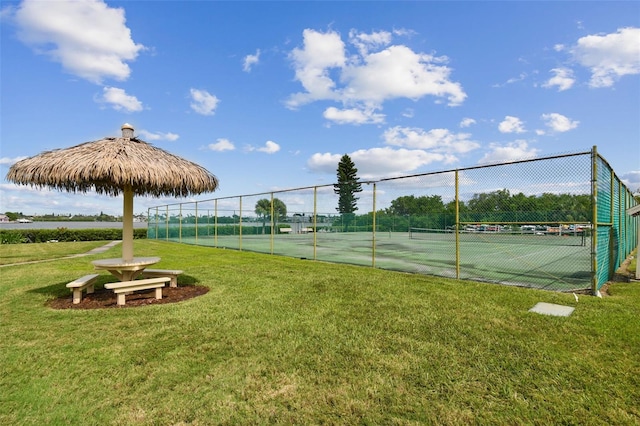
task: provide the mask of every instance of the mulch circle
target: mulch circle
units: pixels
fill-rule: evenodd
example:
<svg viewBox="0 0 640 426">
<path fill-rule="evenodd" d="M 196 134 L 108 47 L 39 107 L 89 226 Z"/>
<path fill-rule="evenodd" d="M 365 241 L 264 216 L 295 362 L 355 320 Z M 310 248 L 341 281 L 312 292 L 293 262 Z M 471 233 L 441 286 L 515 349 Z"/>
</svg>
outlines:
<svg viewBox="0 0 640 426">
<path fill-rule="evenodd" d="M 175 303 L 190 299 L 207 293 L 210 289 L 204 286 L 190 285 L 185 285 L 176 287 L 163 287 L 163 297 L 159 300 L 155 299 L 155 290 L 140 291 L 126 296 L 126 305 L 121 307 L 117 305 L 116 295 L 113 291 L 105 289 L 96 289 L 94 293 L 90 294 L 83 294 L 82 301 L 78 304 L 73 304 L 71 294 L 49 301 L 46 305 L 54 309 L 92 309 L 115 308 L 128 308 L 161 304 Z"/>
</svg>

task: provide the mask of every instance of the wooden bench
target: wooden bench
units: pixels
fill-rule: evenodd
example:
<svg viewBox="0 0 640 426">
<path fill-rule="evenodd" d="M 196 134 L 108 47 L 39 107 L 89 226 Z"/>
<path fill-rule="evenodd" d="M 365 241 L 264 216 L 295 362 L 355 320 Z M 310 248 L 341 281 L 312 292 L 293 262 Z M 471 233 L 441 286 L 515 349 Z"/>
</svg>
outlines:
<svg viewBox="0 0 640 426">
<path fill-rule="evenodd" d="M 280 233 L 291 233 L 292 231 L 292 229 L 290 228 L 281 228 L 279 229 Z"/>
<path fill-rule="evenodd" d="M 65 285 L 73 292 L 73 304 L 79 304 L 82 299 L 82 291 L 86 289 L 86 293 L 89 294 L 94 292 L 94 285 L 97 278 L 100 274 L 89 274 L 77 279 Z"/>
<path fill-rule="evenodd" d="M 174 270 L 152 269 L 145 269 L 141 274 L 143 278 L 167 277 L 171 277 L 170 287 L 177 287 L 177 276 L 181 274 L 185 271 L 179 270 Z"/>
<path fill-rule="evenodd" d="M 124 306 L 126 301 L 125 299 L 127 294 L 131 294 L 135 291 L 151 289 L 155 288 L 155 299 L 162 299 L 162 289 L 166 283 L 171 281 L 171 277 L 158 277 L 156 278 L 111 283 L 105 284 L 105 288 L 113 290 L 117 297 L 117 304 L 120 306 Z"/>
</svg>

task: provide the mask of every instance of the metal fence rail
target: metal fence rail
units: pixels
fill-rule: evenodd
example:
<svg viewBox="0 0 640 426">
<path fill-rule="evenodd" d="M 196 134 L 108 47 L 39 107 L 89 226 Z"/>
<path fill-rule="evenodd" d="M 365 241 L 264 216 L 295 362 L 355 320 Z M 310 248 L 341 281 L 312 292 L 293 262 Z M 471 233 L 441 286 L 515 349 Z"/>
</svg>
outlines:
<svg viewBox="0 0 640 426">
<path fill-rule="evenodd" d="M 594 147 L 591 151 L 499 164 L 486 165 L 364 182 L 355 213 L 336 212 L 338 201 L 333 184 L 159 206 L 148 209 L 148 238 L 333 262 L 353 264 L 416 273 L 562 291 L 589 290 L 596 294 L 635 247 L 639 219 L 626 215 L 625 210 L 637 204 L 633 196 Z"/>
</svg>

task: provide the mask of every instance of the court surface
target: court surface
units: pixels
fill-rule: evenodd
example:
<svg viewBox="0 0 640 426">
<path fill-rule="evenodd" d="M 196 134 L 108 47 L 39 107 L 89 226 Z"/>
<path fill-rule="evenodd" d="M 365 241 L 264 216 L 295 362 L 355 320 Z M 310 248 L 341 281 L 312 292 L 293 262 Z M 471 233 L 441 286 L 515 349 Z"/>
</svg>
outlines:
<svg viewBox="0 0 640 426">
<path fill-rule="evenodd" d="M 319 233 L 293 234 L 261 235 L 225 236 L 201 235 L 197 238 L 183 238 L 178 241 L 184 243 L 251 251 L 331 262 L 353 264 L 407 272 L 456 278 L 456 234 L 417 235 L 406 232 L 378 232 L 374 235 L 370 232 L 317 232 Z M 591 285 L 590 239 L 578 236 L 538 235 L 516 235 L 482 234 L 476 235 L 460 234 L 458 238 L 459 252 L 459 278 L 519 286 L 564 291 L 588 289 Z"/>
</svg>

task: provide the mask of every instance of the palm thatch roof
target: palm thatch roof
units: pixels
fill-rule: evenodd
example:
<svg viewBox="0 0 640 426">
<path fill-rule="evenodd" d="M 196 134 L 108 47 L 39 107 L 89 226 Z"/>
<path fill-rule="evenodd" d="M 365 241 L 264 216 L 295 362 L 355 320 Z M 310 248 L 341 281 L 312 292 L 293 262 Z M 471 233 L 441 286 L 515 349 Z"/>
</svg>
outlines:
<svg viewBox="0 0 640 426">
<path fill-rule="evenodd" d="M 15 163 L 10 169 L 6 177 L 10 181 L 19 184 L 27 184 L 38 187 L 49 187 L 70 192 L 85 192 L 94 188 L 97 193 L 117 196 L 127 187 L 131 188 L 135 195 L 170 196 L 181 197 L 213 191 L 218 187 L 218 179 L 204 168 L 192 162 L 171 154 L 134 137 L 111 137 L 96 141 L 88 142 L 68 148 L 48 151 Z"/>
</svg>

